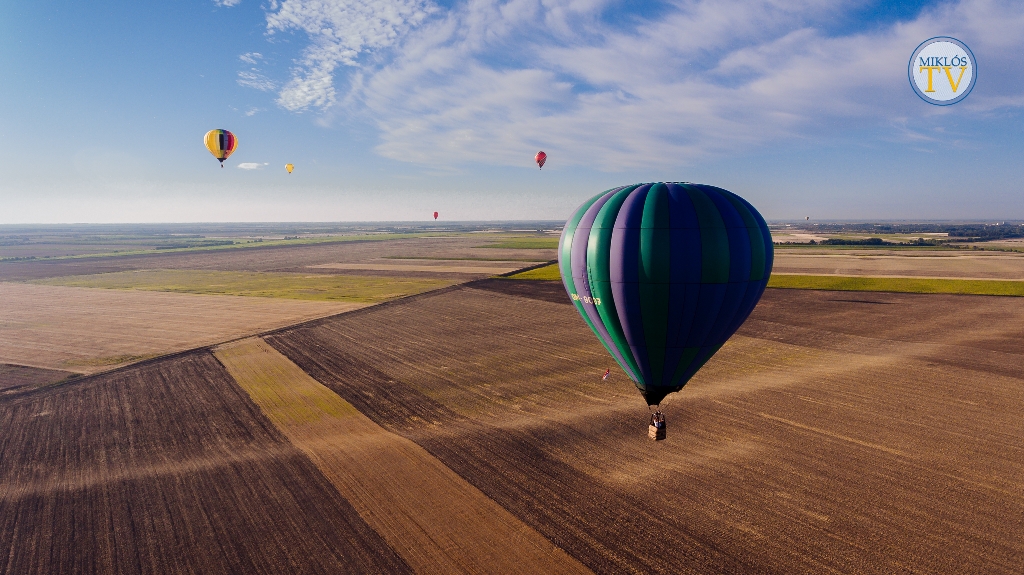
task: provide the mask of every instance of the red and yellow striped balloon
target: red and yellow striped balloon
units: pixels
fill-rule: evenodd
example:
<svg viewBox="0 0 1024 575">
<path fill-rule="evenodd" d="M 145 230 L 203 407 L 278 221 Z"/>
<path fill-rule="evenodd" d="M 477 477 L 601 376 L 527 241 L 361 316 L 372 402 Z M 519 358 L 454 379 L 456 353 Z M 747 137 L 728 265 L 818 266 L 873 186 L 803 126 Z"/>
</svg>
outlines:
<svg viewBox="0 0 1024 575">
<path fill-rule="evenodd" d="M 208 132 L 204 138 L 204 143 L 209 150 L 221 163 L 221 167 L 223 167 L 223 163 L 235 150 L 237 146 L 237 138 L 229 131 L 221 129 L 215 129 Z"/>
</svg>

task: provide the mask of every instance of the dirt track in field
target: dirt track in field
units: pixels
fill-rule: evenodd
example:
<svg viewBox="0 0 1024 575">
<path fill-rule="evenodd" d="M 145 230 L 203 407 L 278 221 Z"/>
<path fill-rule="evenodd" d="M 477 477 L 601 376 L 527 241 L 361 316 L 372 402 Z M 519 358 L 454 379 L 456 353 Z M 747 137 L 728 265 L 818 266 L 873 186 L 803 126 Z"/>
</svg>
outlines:
<svg viewBox="0 0 1024 575">
<path fill-rule="evenodd" d="M 655 444 L 645 438 L 646 409 L 620 371 L 606 384 L 599 376 L 611 362 L 570 306 L 493 287 L 485 289 L 464 288 L 336 318 L 266 338 L 268 342 L 376 422 L 412 440 L 596 573 L 887 573 L 910 572 L 1017 573 L 1024 550 L 1024 419 L 1024 304 L 1016 298 L 769 290 L 745 327 L 681 393 L 667 402 L 669 440 Z"/>
<path fill-rule="evenodd" d="M 916 277 L 1024 280 L 1024 253 L 988 252 L 961 250 L 910 250 L 802 248 L 796 249 L 776 248 L 773 273 L 885 277 Z"/>
<path fill-rule="evenodd" d="M 351 502 L 362 518 L 394 548 L 417 573 L 588 573 L 586 569 L 476 489 L 413 442 L 385 430 L 307 374 L 260 339 L 254 338 L 219 347 L 214 353 L 239 384 L 285 436 L 309 457 L 347 500 Z"/>
<path fill-rule="evenodd" d="M 284 438 L 208 352 L 193 354 L 0 401 L 0 573 L 21 575 L 73 573 L 252 574 L 309 573 L 412 573 L 406 564 L 360 517 L 310 461 Z"/>
<path fill-rule="evenodd" d="M 79 288 L 8 283 L 0 283 L 0 362 L 85 373 L 92 373 L 155 355 L 211 344 L 303 321 L 361 307 L 366 304 L 342 302 L 317 302 L 279 299 Z"/>
</svg>

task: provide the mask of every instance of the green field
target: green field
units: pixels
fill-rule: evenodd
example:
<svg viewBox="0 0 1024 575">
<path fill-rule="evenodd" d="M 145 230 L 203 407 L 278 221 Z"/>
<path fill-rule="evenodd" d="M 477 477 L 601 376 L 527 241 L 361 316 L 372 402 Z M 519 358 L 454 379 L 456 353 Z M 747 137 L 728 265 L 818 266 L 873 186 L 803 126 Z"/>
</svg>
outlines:
<svg viewBox="0 0 1024 575">
<path fill-rule="evenodd" d="M 1024 296 L 1024 281 L 992 280 L 976 280 L 916 278 L 862 277 L 846 276 L 790 275 L 772 275 L 767 286 L 772 288 L 830 290 L 841 291 L 873 291 L 882 292 L 989 295 L 1010 296 Z M 509 276 L 508 279 L 529 280 L 561 280 L 557 264 L 547 266 Z"/>
<path fill-rule="evenodd" d="M 549 237 L 523 237 L 521 238 L 515 238 L 507 240 L 474 247 L 481 248 L 512 249 L 558 249 L 559 238 Z"/>
<path fill-rule="evenodd" d="M 1024 296 L 1024 281 L 990 280 L 972 280 L 950 279 L 831 276 L 803 275 L 772 275 L 767 287 L 793 289 L 805 289 L 847 291 L 867 291 L 913 293 L 993 295 L 1008 296 Z"/>
<path fill-rule="evenodd" d="M 550 265 L 508 276 L 508 279 L 529 280 L 560 280 L 561 276 L 558 268 L 558 264 L 550 264 Z"/>
<path fill-rule="evenodd" d="M 445 287 L 456 282 L 451 280 L 441 279 L 332 275 L 318 275 L 195 270 L 142 270 L 89 275 L 60 277 L 32 282 L 36 284 L 76 287 L 174 292 L 210 295 L 227 295 L 282 298 L 321 301 L 339 301 L 374 303 Z"/>
</svg>

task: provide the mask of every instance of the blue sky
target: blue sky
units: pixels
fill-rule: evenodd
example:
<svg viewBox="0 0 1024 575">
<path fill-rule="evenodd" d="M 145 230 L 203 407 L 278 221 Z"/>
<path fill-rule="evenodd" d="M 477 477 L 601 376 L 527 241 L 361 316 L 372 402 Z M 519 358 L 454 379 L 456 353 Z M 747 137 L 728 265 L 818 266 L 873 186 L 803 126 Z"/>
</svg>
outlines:
<svg viewBox="0 0 1024 575">
<path fill-rule="evenodd" d="M 0 156 L 0 223 L 419 220 L 438 210 L 446 220 L 563 219 L 582 201 L 605 188 L 638 181 L 683 180 L 719 185 L 745 196 L 770 219 L 1024 219 L 1024 71 L 1017 62 L 1024 54 L 1024 12 L 1016 2 L 970 0 L 946 2 L 696 1 L 662 2 L 587 0 L 436 1 L 418 0 L 180 0 L 175 2 L 0 0 Z M 907 79 L 907 61 L 919 42 L 938 35 L 954 36 L 969 45 L 978 59 L 978 85 L 962 103 L 947 107 L 930 106 L 915 95 Z M 239 137 L 239 149 L 220 170 L 200 141 L 211 128 L 228 128 Z M 543 172 L 531 162 L 538 148 L 550 154 Z M 290 177 L 282 167 L 289 161 L 297 167 Z"/>
</svg>

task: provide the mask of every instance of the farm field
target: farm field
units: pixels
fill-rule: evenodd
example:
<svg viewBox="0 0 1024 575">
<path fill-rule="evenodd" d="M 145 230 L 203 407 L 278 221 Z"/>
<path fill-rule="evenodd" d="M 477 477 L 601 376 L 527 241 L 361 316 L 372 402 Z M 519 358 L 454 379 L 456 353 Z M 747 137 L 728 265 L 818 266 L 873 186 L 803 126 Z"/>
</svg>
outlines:
<svg viewBox="0 0 1024 575">
<path fill-rule="evenodd" d="M 535 260 L 546 261 L 556 258 L 555 249 L 478 247 L 500 244 L 502 238 L 491 239 L 485 234 L 467 234 L 454 236 L 421 237 L 385 240 L 266 246 L 252 248 L 105 256 L 77 259 L 14 261 L 0 262 L 0 281 L 26 281 L 62 277 L 141 270 L 165 270 L 169 269 L 285 273 L 315 273 L 338 274 L 337 270 L 315 268 L 324 264 L 395 264 L 394 258 L 476 258 L 501 261 Z M 381 276 L 390 273 L 370 270 L 365 274 Z M 430 272 L 426 277 L 446 277 L 443 273 Z M 399 271 L 399 275 L 417 277 L 415 273 Z M 467 279 L 466 274 L 452 274 L 461 281 Z"/>
<path fill-rule="evenodd" d="M 360 307 L 367 304 L 352 302 L 303 301 L 284 299 L 201 295 L 52 286 L 0 282 L 0 363 L 85 373 L 92 373 L 157 355 L 220 342 Z"/>
<path fill-rule="evenodd" d="M 495 503 L 410 440 L 386 431 L 257 337 L 217 348 L 214 354 L 278 429 L 308 456 L 369 525 L 386 540 L 417 573 L 587 573 L 585 568 Z"/>
<path fill-rule="evenodd" d="M 202 270 L 141 270 L 35 280 L 33 283 L 42 285 L 201 294 L 262 297 L 322 301 L 373 303 L 444 287 L 454 282 L 441 279 L 329 275 L 315 275 L 288 273 L 233 272 Z"/>
<path fill-rule="evenodd" d="M 0 431 L 0 492 L 0 572 L 322 573 L 327 572 L 515 572 L 676 573 L 1016 573 L 1024 547 L 1019 535 L 1024 508 L 1024 304 L 1021 298 L 769 289 L 744 327 L 683 391 L 667 400 L 668 441 L 655 443 L 646 439 L 647 408 L 570 305 L 559 280 L 477 279 L 471 274 L 428 272 L 409 281 L 450 287 L 380 304 L 289 300 L 286 293 L 340 280 L 307 267 L 331 262 L 463 266 L 542 259 L 547 249 L 478 248 L 481 238 L 418 238 L 325 252 L 320 244 L 290 251 L 293 271 L 274 271 L 274 262 L 218 260 L 222 268 L 127 271 L 0 284 Z M 265 284 L 267 298 L 138 290 L 168 288 L 192 274 L 202 289 L 233 287 L 298 277 L 310 284 Z M 172 350 L 221 345 L 62 382 L 70 372 L 94 373 Z M 401 278 L 346 273 L 348 285 L 379 289 Z M 40 285 L 73 281 L 115 289 Z M 544 278 L 551 266 L 519 275 Z"/>
<path fill-rule="evenodd" d="M 317 468 L 268 421 L 209 352 L 199 352 L 13 398 L 0 399 L 0 522 L 0 572 L 23 575 L 72 573 L 255 574 L 304 573 L 412 573 L 407 564 L 367 525 Z"/>
<path fill-rule="evenodd" d="M 809 247 L 791 248 L 776 246 L 773 274 L 838 275 L 844 276 L 907 277 L 1024 280 L 1024 254 L 967 250 L 922 249 L 918 248 L 888 249 L 851 249 L 845 246 L 814 248 Z"/>
<path fill-rule="evenodd" d="M 1024 402 L 1023 305 L 1018 298 L 769 290 L 745 327 L 666 408 L 670 439 L 656 444 L 646 438 L 646 410 L 633 386 L 617 371 L 609 383 L 599 379 L 611 362 L 568 304 L 551 301 L 551 288 L 538 289 L 539 298 L 508 293 L 545 283 L 495 280 L 340 316 L 266 337 L 268 342 L 371 419 L 413 441 L 523 521 L 595 572 L 734 573 L 884 573 L 899 572 L 1016 573 L 1024 545 L 1018 534 L 1024 510 Z"/>
</svg>

